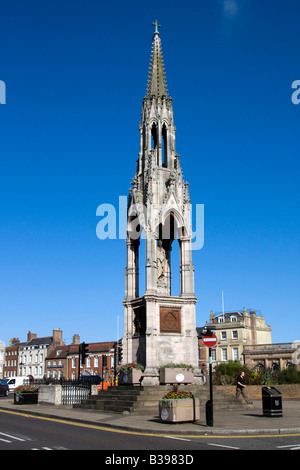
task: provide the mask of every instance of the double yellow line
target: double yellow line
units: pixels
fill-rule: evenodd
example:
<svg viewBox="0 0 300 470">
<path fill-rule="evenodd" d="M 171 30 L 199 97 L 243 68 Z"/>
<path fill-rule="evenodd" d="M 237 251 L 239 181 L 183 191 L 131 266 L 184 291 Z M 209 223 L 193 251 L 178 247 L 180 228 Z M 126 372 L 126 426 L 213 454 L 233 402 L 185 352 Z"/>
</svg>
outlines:
<svg viewBox="0 0 300 470">
<path fill-rule="evenodd" d="M 94 424 L 82 423 L 70 420 L 33 415 L 28 413 L 6 410 L 0 409 L 0 413 L 14 414 L 15 415 L 42 420 L 66 424 L 73 426 L 81 427 L 99 430 L 108 432 L 131 435 L 149 436 L 156 437 L 177 437 L 193 439 L 231 439 L 252 438 L 281 437 L 285 437 L 300 436 L 300 433 L 273 434 L 241 435 L 213 435 L 209 434 L 205 435 L 192 435 L 174 434 L 168 435 L 168 433 L 157 433 L 151 432 L 133 431 L 117 429 Z"/>
</svg>

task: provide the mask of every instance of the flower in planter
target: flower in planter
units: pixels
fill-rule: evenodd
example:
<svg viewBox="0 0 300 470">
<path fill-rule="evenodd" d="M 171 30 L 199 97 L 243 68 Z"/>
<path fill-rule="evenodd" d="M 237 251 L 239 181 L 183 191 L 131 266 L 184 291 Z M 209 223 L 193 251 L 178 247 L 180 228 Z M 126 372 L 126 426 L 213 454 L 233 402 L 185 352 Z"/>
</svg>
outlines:
<svg viewBox="0 0 300 470">
<path fill-rule="evenodd" d="M 40 387 L 36 385 L 21 385 L 17 387 L 16 387 L 14 391 L 14 393 L 18 396 L 22 396 L 23 394 L 30 393 L 37 393 Z"/>
<path fill-rule="evenodd" d="M 164 399 L 172 400 L 177 399 L 188 399 L 193 398 L 193 394 L 189 391 L 184 391 L 186 390 L 179 391 L 173 390 L 164 395 L 163 398 Z"/>
<path fill-rule="evenodd" d="M 132 369 L 144 371 L 144 367 L 140 364 L 136 363 L 130 363 L 126 364 L 121 364 L 118 368 L 118 373 L 128 374 Z"/>
<path fill-rule="evenodd" d="M 191 364 L 181 363 L 166 363 L 168 364 L 161 365 L 160 368 L 177 368 L 189 370 L 193 370 L 193 366 Z"/>
</svg>

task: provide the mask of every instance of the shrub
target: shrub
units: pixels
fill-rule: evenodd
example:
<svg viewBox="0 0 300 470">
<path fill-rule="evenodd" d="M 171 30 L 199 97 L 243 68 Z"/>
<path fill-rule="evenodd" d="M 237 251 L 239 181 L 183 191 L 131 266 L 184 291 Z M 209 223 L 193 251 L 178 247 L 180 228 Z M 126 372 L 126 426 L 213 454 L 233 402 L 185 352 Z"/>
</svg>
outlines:
<svg viewBox="0 0 300 470">
<path fill-rule="evenodd" d="M 191 364 L 181 363 L 166 363 L 168 364 L 161 365 L 160 368 L 178 368 L 190 370 L 193 370 L 193 366 Z"/>
<path fill-rule="evenodd" d="M 144 367 L 140 364 L 136 363 L 129 363 L 127 364 L 121 364 L 118 368 L 118 373 L 122 373 L 127 374 L 133 369 L 141 370 L 142 372 L 144 371 Z"/>
<path fill-rule="evenodd" d="M 279 381 L 279 383 L 284 384 L 299 384 L 300 382 L 300 372 L 295 366 L 291 366 L 286 369 L 284 369 L 280 370 Z"/>
</svg>

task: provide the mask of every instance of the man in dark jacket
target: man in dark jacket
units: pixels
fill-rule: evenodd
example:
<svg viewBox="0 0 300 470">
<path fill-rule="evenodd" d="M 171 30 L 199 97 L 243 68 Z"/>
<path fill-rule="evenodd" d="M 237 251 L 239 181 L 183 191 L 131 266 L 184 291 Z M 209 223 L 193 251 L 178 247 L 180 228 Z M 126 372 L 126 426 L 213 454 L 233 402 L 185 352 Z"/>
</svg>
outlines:
<svg viewBox="0 0 300 470">
<path fill-rule="evenodd" d="M 241 393 L 242 395 L 248 404 L 252 404 L 251 400 L 250 402 L 249 400 L 245 389 L 246 387 L 244 383 L 244 378 L 245 374 L 244 371 L 242 371 L 239 376 L 237 380 L 236 394 L 236 398 L 238 399 Z"/>
</svg>

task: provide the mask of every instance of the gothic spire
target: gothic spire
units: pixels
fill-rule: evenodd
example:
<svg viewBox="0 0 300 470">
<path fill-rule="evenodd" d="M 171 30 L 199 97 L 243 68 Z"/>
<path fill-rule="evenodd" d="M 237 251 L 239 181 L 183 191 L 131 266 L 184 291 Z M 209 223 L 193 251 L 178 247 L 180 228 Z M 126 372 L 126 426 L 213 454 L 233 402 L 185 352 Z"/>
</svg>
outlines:
<svg viewBox="0 0 300 470">
<path fill-rule="evenodd" d="M 159 97 L 163 96 L 168 97 L 168 94 L 166 80 L 162 51 L 161 42 L 159 35 L 158 27 L 160 27 L 156 19 L 154 24 L 152 23 L 155 27 L 153 38 L 152 49 L 151 61 L 149 70 L 148 85 L 146 97 L 149 98 L 152 96 Z"/>
</svg>

